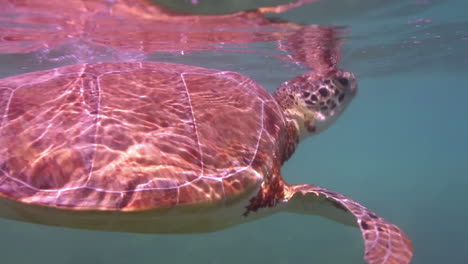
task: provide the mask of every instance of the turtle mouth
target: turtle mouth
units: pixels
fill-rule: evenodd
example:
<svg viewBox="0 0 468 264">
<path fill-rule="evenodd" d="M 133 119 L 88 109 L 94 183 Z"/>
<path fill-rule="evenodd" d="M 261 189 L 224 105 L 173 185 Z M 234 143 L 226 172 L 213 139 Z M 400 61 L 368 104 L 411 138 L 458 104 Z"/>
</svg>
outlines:
<svg viewBox="0 0 468 264">
<path fill-rule="evenodd" d="M 341 114 L 349 104 L 357 93 L 357 83 L 356 78 L 353 73 L 342 71 L 338 71 L 332 75 L 316 81 L 313 89 L 304 91 L 302 93 L 302 99 L 308 110 L 304 120 L 307 121 L 308 126 L 314 127 L 315 134 L 327 129 Z"/>
<path fill-rule="evenodd" d="M 356 78 L 354 74 L 350 72 L 343 71 L 339 73 L 338 72 L 336 79 L 337 82 L 342 86 L 343 90 L 349 90 L 349 93 L 353 96 L 357 95 L 358 87 Z"/>
</svg>

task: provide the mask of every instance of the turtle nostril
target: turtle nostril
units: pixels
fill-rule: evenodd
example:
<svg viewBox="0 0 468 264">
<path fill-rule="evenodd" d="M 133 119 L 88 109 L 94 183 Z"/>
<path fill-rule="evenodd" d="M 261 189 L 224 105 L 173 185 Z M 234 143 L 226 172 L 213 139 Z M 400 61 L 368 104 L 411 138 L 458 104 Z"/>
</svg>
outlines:
<svg viewBox="0 0 468 264">
<path fill-rule="evenodd" d="M 346 78 L 341 77 L 337 79 L 339 83 L 343 85 L 344 86 L 348 86 L 349 84 L 349 80 Z"/>
</svg>

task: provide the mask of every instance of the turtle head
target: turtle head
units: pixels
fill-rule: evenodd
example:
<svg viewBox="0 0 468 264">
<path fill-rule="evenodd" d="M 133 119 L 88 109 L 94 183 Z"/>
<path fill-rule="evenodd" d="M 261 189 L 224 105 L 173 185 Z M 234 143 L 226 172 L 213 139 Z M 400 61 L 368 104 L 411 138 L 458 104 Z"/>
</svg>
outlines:
<svg viewBox="0 0 468 264">
<path fill-rule="evenodd" d="M 307 136 L 317 134 L 325 130 L 336 120 L 349 104 L 357 93 L 357 84 L 355 76 L 352 73 L 340 70 L 336 70 L 324 75 L 317 75 L 310 72 L 299 76 L 292 80 L 285 83 L 279 87 L 274 96 L 283 109 L 285 113 L 286 118 L 296 126 L 297 139 L 302 139 Z"/>
</svg>

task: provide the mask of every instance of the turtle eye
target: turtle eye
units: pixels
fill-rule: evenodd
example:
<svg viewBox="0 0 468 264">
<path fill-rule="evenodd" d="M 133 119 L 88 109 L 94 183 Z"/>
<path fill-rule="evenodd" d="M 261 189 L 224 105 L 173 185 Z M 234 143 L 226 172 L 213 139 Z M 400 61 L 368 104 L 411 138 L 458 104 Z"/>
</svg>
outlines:
<svg viewBox="0 0 468 264">
<path fill-rule="evenodd" d="M 337 78 L 338 82 L 342 85 L 346 87 L 347 86 L 349 85 L 349 80 L 347 78 L 339 77 L 341 78 Z"/>
</svg>

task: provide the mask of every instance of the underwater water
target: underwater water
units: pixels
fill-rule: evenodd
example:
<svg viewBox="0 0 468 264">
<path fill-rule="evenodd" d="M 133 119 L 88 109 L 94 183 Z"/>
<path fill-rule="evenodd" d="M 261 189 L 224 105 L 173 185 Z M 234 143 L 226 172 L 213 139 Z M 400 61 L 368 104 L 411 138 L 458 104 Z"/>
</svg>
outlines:
<svg viewBox="0 0 468 264">
<path fill-rule="evenodd" d="M 403 229 L 413 242 L 415 254 L 412 263 L 421 264 L 449 263 L 454 264 L 468 264 L 468 231 L 466 224 L 468 217 L 468 15 L 468 2 L 464 0 L 410 0 L 392 1 L 324 0 L 273 17 L 306 24 L 340 25 L 349 27 L 347 41 L 343 48 L 342 67 L 355 73 L 359 82 L 359 94 L 339 120 L 328 130 L 303 142 L 291 160 L 283 167 L 282 174 L 288 183 L 313 183 L 344 194 L 353 198 Z M 275 264 L 298 263 L 362 263 L 363 246 L 360 231 L 317 217 L 288 214 L 279 214 L 215 233 L 182 235 L 156 235 L 98 232 L 45 226 L 0 219 L 0 262 L 7 264 L 39 263 L 60 264 L 105 263 L 119 264 L 138 263 L 202 263 L 206 264 L 263 263 Z M 194 64 L 212 68 L 240 71 L 272 91 L 282 82 L 296 75 L 299 69 L 262 55 L 201 52 L 188 56 L 152 54 L 148 59 Z M 0 77 L 56 66 L 53 62 L 47 61 L 36 67 L 38 55 L 11 54 L 0 56 Z M 185 1 L 180 8 L 190 9 L 190 1 Z"/>
</svg>

